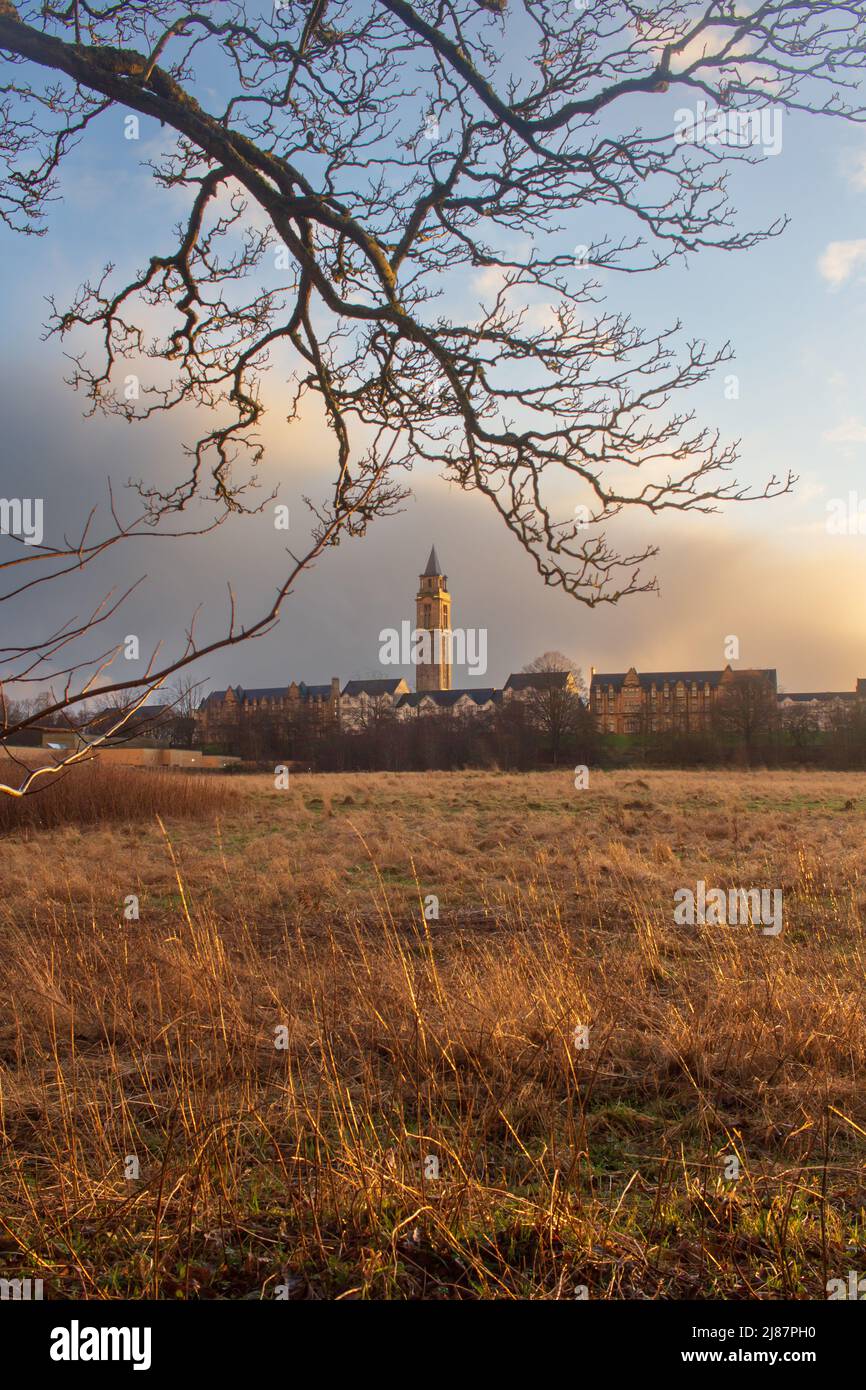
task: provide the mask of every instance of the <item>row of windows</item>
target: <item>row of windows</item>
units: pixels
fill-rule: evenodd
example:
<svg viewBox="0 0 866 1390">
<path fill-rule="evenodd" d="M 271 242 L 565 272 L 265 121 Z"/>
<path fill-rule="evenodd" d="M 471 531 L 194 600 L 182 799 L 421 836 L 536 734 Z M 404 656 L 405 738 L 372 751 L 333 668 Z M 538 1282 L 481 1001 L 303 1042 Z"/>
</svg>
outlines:
<svg viewBox="0 0 866 1390">
<path fill-rule="evenodd" d="M 654 685 L 647 690 L 640 688 L 628 687 L 621 690 L 624 699 L 640 700 L 647 692 L 651 698 L 658 694 L 659 688 Z M 682 694 L 707 694 L 711 693 L 712 687 L 706 682 L 702 688 L 695 682 L 690 686 L 679 684 L 673 688 L 675 693 Z M 619 692 L 614 686 L 608 686 L 607 691 L 602 687 L 595 690 L 603 699 L 606 693 L 610 699 L 615 698 Z M 668 684 L 661 687 L 665 695 L 669 695 L 671 688 Z"/>
</svg>

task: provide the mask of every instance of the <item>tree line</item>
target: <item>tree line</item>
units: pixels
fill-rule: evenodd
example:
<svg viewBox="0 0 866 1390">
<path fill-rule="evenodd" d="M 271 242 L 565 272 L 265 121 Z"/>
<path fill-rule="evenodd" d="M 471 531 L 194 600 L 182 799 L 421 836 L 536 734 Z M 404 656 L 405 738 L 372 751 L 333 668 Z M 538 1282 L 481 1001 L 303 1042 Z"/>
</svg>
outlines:
<svg viewBox="0 0 866 1390">
<path fill-rule="evenodd" d="M 782 767 L 799 766 L 833 769 L 866 769 L 866 703 L 854 702 L 833 706 L 822 724 L 809 709 L 780 712 L 775 697 L 737 689 L 721 702 L 706 725 L 652 730 L 645 726 L 630 736 L 601 733 L 581 693 L 558 690 L 533 692 L 528 698 L 505 701 L 491 716 L 442 710 L 399 718 L 393 710 L 371 707 L 357 728 L 339 727 L 303 705 L 291 712 L 240 711 L 230 723 L 212 730 L 204 750 L 236 755 L 248 766 L 270 766 L 282 760 L 317 771 L 368 770 L 411 771 L 473 767 L 520 771 L 556 766 L 637 767 Z"/>
</svg>

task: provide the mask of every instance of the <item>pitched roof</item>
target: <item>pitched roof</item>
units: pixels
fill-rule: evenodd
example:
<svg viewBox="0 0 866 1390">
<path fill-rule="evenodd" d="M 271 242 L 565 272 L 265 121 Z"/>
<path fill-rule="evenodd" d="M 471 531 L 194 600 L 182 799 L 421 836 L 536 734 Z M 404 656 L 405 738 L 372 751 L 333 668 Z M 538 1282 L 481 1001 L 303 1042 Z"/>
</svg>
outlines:
<svg viewBox="0 0 866 1390">
<path fill-rule="evenodd" d="M 474 688 L 462 690 L 458 693 L 469 696 L 476 704 L 482 705 L 492 701 L 497 703 L 501 702 L 502 693 L 499 689 L 493 688 Z"/>
<path fill-rule="evenodd" d="M 237 693 L 239 692 L 243 699 L 247 701 L 267 699 L 277 699 L 285 697 L 286 693 L 286 687 L 269 687 L 246 689 L 241 690 L 239 686 Z"/>
<path fill-rule="evenodd" d="M 238 702 L 247 702 L 287 698 L 289 686 L 271 687 L 262 687 L 246 689 L 239 685 L 230 689 L 232 694 Z M 299 697 L 304 701 L 313 698 L 326 698 L 331 695 L 330 683 L 310 685 L 301 680 L 298 684 Z M 205 708 L 211 705 L 223 704 L 229 692 L 225 690 L 217 690 L 210 692 L 201 702 L 198 708 Z"/>
<path fill-rule="evenodd" d="M 439 706 L 450 702 L 444 701 L 439 697 L 450 695 L 452 692 L 427 690 L 411 692 L 403 695 L 398 702 L 398 708 L 406 707 L 415 708 L 419 707 L 423 701 L 428 700 Z"/>
<path fill-rule="evenodd" d="M 377 696 L 386 693 L 394 694 L 404 679 L 401 677 L 382 679 L 363 679 L 351 680 L 347 682 L 342 692 L 343 696 L 356 696 L 362 693 L 373 696 Z"/>
<path fill-rule="evenodd" d="M 730 670 L 730 675 L 736 680 L 749 680 L 756 676 L 763 676 L 775 691 L 777 687 L 777 672 L 776 668 L 742 668 Z"/>
<path fill-rule="evenodd" d="M 498 703 L 501 699 L 501 692 L 492 688 L 474 688 L 468 689 L 428 690 L 411 692 L 402 696 L 398 703 L 398 708 L 403 707 L 416 708 L 427 698 L 440 707 L 445 708 L 453 707 L 462 697 L 469 697 L 476 705 L 481 706 L 492 701 Z"/>
<path fill-rule="evenodd" d="M 211 704 L 220 704 L 224 702 L 230 690 L 233 696 L 240 701 L 244 697 L 245 693 L 240 685 L 225 689 L 211 691 L 200 703 L 199 708 L 204 708 Z"/>
<path fill-rule="evenodd" d="M 857 698 L 856 692 L 846 691 L 842 692 L 812 692 L 798 693 L 782 692 L 777 696 L 780 703 L 787 701 L 803 702 L 822 701 L 842 701 L 851 702 Z"/>
<path fill-rule="evenodd" d="M 637 673 L 639 684 L 646 689 L 654 686 L 674 685 L 681 681 L 686 684 L 708 684 L 712 687 L 718 686 L 725 670 L 687 670 Z M 618 673 L 596 673 L 592 675 L 591 688 L 614 686 L 618 691 L 625 682 L 628 672 Z M 776 682 L 776 668 L 761 669 L 758 673 L 764 676 L 775 686 Z M 732 676 L 751 676 L 756 673 L 751 670 L 732 670 Z"/>
<path fill-rule="evenodd" d="M 443 573 L 436 551 L 434 543 L 431 549 L 426 568 L 423 573 L 422 577 L 433 576 L 437 576 Z"/>
<path fill-rule="evenodd" d="M 722 675 L 722 670 L 706 671 L 677 671 L 637 673 L 640 685 L 647 688 L 653 685 L 660 686 L 667 684 L 674 685 L 679 682 L 718 685 Z M 625 682 L 628 672 L 618 673 L 593 673 L 591 687 L 612 685 L 618 690 Z"/>
<path fill-rule="evenodd" d="M 571 672 L 567 671 L 543 671 L 511 674 L 506 682 L 505 689 L 522 690 L 534 688 L 541 689 L 553 687 L 557 688 L 567 685 Z"/>
</svg>

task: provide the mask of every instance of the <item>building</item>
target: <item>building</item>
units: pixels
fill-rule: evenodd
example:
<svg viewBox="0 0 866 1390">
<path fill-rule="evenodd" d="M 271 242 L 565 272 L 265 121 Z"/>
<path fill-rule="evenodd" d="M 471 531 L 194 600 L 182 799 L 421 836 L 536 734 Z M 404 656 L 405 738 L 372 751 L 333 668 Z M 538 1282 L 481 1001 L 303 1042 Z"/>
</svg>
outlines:
<svg viewBox="0 0 866 1390">
<path fill-rule="evenodd" d="M 120 706 L 105 709 L 92 714 L 86 713 L 76 720 L 71 715 L 61 722 L 46 719 L 29 725 L 21 734 L 22 746 L 41 746 L 52 749 L 77 750 L 99 744 L 103 748 L 114 745 L 129 745 L 134 741 L 141 746 L 166 745 L 170 743 L 177 714 L 170 704 L 143 704 L 137 710 Z"/>
<path fill-rule="evenodd" d="M 349 680 L 340 695 L 339 720 L 343 728 L 354 730 L 366 728 L 379 721 L 394 714 L 403 698 L 409 694 L 409 687 L 404 678 L 386 678 L 388 679 Z"/>
<path fill-rule="evenodd" d="M 327 731 L 361 732 L 393 719 L 403 720 L 445 715 L 490 722 L 509 704 L 554 721 L 581 695 L 573 673 L 566 670 L 513 673 L 502 688 L 454 688 L 452 660 L 452 596 L 434 544 L 415 594 L 417 673 L 414 692 L 403 677 L 352 678 L 341 687 L 337 677 L 322 685 L 291 681 L 284 687 L 246 689 L 240 685 L 212 692 L 202 701 L 196 715 L 198 742 L 231 745 L 240 727 L 268 729 L 268 744 Z M 866 698 L 866 679 L 858 680 L 856 691 L 778 694 L 776 669 L 734 669 L 728 664 L 724 669 L 639 672 L 633 666 L 624 672 L 591 674 L 589 705 L 599 733 L 614 735 L 706 730 L 718 712 L 748 737 L 767 724 L 770 713 L 792 724 L 807 720 L 819 728 L 829 728 L 838 712 Z"/>
<path fill-rule="evenodd" d="M 312 726 L 321 729 L 337 727 L 340 721 L 341 694 L 338 677 L 333 677 L 329 684 L 310 685 L 304 682 L 291 682 L 285 687 L 275 687 L 244 689 L 241 685 L 211 692 L 201 702 L 196 712 L 197 735 L 199 742 L 227 741 L 244 720 L 270 721 L 286 729 L 302 720 Z"/>
<path fill-rule="evenodd" d="M 810 726 L 822 730 L 830 729 L 848 711 L 855 707 L 866 696 L 866 689 L 861 689 L 866 683 L 859 679 L 855 691 L 831 692 L 781 693 L 778 698 L 779 712 L 783 722 L 791 726 L 798 724 Z"/>
<path fill-rule="evenodd" d="M 489 721 L 503 702 L 503 691 L 493 688 L 420 691 L 404 694 L 397 704 L 397 716 L 402 719 L 446 711 L 454 715 L 475 718 L 485 715 Z"/>
<path fill-rule="evenodd" d="M 723 670 L 675 671 L 640 673 L 633 667 L 622 673 L 592 673 L 590 688 L 590 707 L 600 733 L 629 734 L 660 732 L 672 730 L 695 731 L 709 727 L 713 714 L 726 698 L 732 698 L 737 688 L 751 687 L 766 693 L 768 699 L 776 700 L 777 680 L 775 669 L 732 669 L 729 664 Z"/>
<path fill-rule="evenodd" d="M 199 743 L 231 743 L 246 720 L 270 725 L 287 736 L 302 723 L 308 729 L 361 731 L 394 716 L 402 720 L 443 713 L 490 721 L 505 700 L 527 698 L 533 687 L 545 688 L 554 683 L 577 692 L 570 672 L 510 675 L 505 688 L 452 688 L 452 600 L 434 544 L 431 549 L 416 595 L 416 632 L 422 634 L 414 693 L 403 677 L 351 679 L 341 689 L 338 677 L 332 677 L 330 684 L 316 685 L 293 681 L 285 687 L 247 689 L 239 685 L 211 692 L 201 703 L 196 714 Z"/>
</svg>

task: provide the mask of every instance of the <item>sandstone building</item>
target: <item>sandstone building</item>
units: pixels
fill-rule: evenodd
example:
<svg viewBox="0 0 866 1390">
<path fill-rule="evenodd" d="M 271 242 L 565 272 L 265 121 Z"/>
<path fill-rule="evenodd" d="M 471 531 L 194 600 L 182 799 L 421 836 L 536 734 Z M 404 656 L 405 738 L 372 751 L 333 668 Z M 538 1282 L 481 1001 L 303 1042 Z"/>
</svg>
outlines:
<svg viewBox="0 0 866 1390">
<path fill-rule="evenodd" d="M 245 689 L 241 686 L 210 692 L 198 706 L 197 721 L 205 737 L 214 725 L 236 722 L 242 714 L 297 716 L 302 710 L 322 726 L 338 724 L 340 715 L 341 695 L 338 678 L 334 677 L 329 684 L 315 685 L 292 681 L 285 687 L 274 687 Z"/>
<path fill-rule="evenodd" d="M 672 730 L 694 731 L 708 728 L 714 713 L 727 695 L 731 695 L 739 682 L 750 682 L 766 690 L 768 698 L 776 699 L 777 682 L 775 669 L 734 671 L 729 665 L 722 670 L 703 670 L 638 673 L 634 667 L 623 673 L 591 673 L 590 706 L 600 732 L 616 734 L 654 733 Z"/>
</svg>

